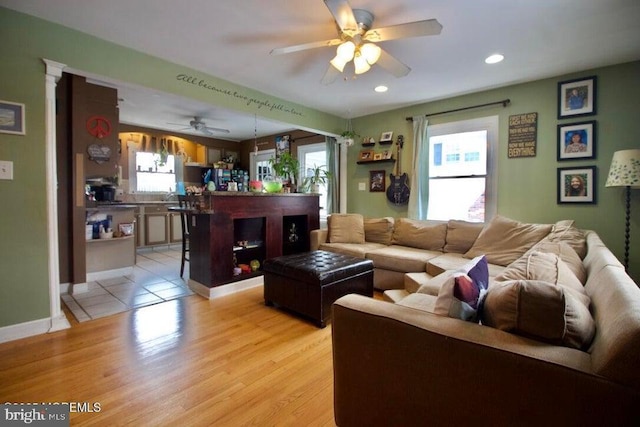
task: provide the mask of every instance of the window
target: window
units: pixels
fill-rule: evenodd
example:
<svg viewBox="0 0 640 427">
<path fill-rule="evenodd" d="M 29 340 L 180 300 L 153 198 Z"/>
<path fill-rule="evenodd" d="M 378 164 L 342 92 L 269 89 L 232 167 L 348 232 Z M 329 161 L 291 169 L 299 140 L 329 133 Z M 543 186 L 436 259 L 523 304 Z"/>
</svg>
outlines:
<svg viewBox="0 0 640 427">
<path fill-rule="evenodd" d="M 327 156 L 326 143 L 311 144 L 299 146 L 297 152 L 301 170 L 300 175 L 300 184 L 302 184 L 305 178 L 312 174 L 312 169 L 317 166 L 323 166 L 327 167 Z M 321 219 L 326 218 L 327 214 L 328 189 L 326 184 L 322 184 L 320 187 L 320 215 Z"/>
<path fill-rule="evenodd" d="M 428 201 L 427 218 L 433 220 L 443 220 L 456 219 L 477 222 L 485 222 L 496 212 L 496 189 L 494 152 L 497 146 L 498 118 L 494 117 L 430 126 L 428 131 L 429 145 Z"/>
<path fill-rule="evenodd" d="M 176 176 L 175 159 L 173 155 L 168 155 L 166 162 L 163 164 L 160 163 L 160 155 L 155 153 L 145 152 L 135 152 L 136 172 L 136 192 L 174 192 L 176 189 Z"/>
<path fill-rule="evenodd" d="M 250 154 L 250 174 L 251 180 L 256 180 L 261 181 L 265 179 L 265 177 L 272 175 L 271 168 L 269 161 L 271 158 L 275 157 L 275 152 L 274 148 L 269 150 L 265 150 Z"/>
</svg>

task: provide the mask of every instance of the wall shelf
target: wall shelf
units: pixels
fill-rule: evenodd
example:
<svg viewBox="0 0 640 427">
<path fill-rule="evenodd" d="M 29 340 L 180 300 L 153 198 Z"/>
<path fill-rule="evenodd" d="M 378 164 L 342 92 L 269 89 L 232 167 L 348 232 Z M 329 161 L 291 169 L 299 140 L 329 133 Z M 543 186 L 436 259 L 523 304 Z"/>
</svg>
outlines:
<svg viewBox="0 0 640 427">
<path fill-rule="evenodd" d="M 395 162 L 395 159 L 382 159 L 380 160 L 367 160 L 357 161 L 357 164 L 365 164 L 384 163 L 391 163 Z"/>
<path fill-rule="evenodd" d="M 365 142 L 367 143 L 362 143 L 362 146 L 365 147 L 370 147 L 375 145 L 375 142 Z"/>
</svg>

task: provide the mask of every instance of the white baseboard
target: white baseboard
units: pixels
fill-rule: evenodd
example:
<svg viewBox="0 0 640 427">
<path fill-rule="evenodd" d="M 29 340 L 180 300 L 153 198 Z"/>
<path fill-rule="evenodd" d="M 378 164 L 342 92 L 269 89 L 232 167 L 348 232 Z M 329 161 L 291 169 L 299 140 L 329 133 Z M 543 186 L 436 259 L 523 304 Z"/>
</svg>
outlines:
<svg viewBox="0 0 640 427">
<path fill-rule="evenodd" d="M 52 325 L 51 318 L 45 318 L 0 328 L 0 343 L 11 341 L 23 338 L 46 333 L 49 332 Z"/>
<path fill-rule="evenodd" d="M 264 283 L 264 276 L 258 276 L 220 286 L 210 288 L 196 281 L 189 279 L 189 288 L 198 294 L 208 299 L 213 299 L 239 292 L 265 284 Z"/>
<path fill-rule="evenodd" d="M 132 265 L 131 267 L 127 267 L 116 269 L 100 271 L 99 272 L 87 273 L 87 282 L 103 280 L 107 279 L 120 277 L 130 275 L 133 273 L 134 269 Z"/>
</svg>

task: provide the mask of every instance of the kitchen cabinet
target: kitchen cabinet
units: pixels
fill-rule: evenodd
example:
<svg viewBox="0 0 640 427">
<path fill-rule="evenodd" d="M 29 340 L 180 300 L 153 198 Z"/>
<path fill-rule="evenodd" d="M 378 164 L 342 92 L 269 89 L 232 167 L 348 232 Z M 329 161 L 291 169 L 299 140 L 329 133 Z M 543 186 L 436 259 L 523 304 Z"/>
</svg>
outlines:
<svg viewBox="0 0 640 427">
<path fill-rule="evenodd" d="M 179 213 L 170 212 L 168 209 L 169 204 L 148 204 L 139 207 L 139 211 L 136 217 L 139 225 L 138 229 L 139 231 L 136 242 L 138 247 L 175 244 L 182 242 L 182 233 Z"/>
</svg>

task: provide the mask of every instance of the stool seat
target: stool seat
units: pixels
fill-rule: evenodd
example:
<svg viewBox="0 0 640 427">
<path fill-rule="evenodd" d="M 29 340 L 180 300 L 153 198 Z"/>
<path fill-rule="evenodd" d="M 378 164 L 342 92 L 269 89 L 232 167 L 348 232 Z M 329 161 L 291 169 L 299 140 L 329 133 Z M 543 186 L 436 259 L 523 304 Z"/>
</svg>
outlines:
<svg viewBox="0 0 640 427">
<path fill-rule="evenodd" d="M 263 265 L 264 279 L 264 296 L 266 305 L 277 305 L 313 319 L 319 327 L 324 327 L 331 314 L 331 306 L 339 297 L 352 293 L 357 293 L 368 296 L 373 296 L 373 261 L 331 252 L 318 250 L 314 251 L 277 257 L 266 260 Z"/>
</svg>

